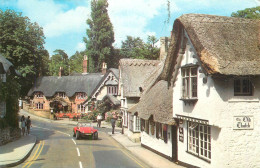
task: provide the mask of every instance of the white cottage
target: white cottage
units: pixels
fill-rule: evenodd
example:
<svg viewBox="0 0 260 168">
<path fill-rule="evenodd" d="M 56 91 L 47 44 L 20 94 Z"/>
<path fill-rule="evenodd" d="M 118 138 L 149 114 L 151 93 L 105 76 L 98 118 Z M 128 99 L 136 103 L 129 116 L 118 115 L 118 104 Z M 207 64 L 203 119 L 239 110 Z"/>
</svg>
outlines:
<svg viewBox="0 0 260 168">
<path fill-rule="evenodd" d="M 138 115 L 138 112 L 135 111 L 135 106 L 139 101 L 142 90 L 140 88 L 145 80 L 150 74 L 153 70 L 160 62 L 159 60 L 152 60 L 130 59 L 121 59 L 119 62 L 119 88 L 121 96 L 121 111 L 123 115 L 123 126 L 129 130 L 128 135 L 129 139 L 133 141 L 134 142 L 140 142 L 140 134 L 141 126 L 140 119 Z"/>
<path fill-rule="evenodd" d="M 96 103 L 100 102 L 107 101 L 112 104 L 115 108 L 120 106 L 120 95 L 118 91 L 119 75 L 119 70 L 114 68 L 110 68 L 107 72 L 106 69 L 106 63 L 103 63 L 102 66 L 102 74 L 104 75 L 97 85 L 96 87 L 91 94 L 89 99 L 83 103 L 85 107 L 86 106 L 89 105 L 90 102 L 94 102 Z"/>
<path fill-rule="evenodd" d="M 173 117 L 178 119 L 177 144 L 177 158 L 179 162 L 189 166 L 218 168 L 230 167 L 260 167 L 260 111 L 260 31 L 260 24 L 259 20 L 255 20 L 196 14 L 188 14 L 180 17 L 174 23 L 172 34 L 172 39 L 169 50 L 168 56 L 162 73 L 159 79 L 166 79 L 173 84 Z"/>
</svg>

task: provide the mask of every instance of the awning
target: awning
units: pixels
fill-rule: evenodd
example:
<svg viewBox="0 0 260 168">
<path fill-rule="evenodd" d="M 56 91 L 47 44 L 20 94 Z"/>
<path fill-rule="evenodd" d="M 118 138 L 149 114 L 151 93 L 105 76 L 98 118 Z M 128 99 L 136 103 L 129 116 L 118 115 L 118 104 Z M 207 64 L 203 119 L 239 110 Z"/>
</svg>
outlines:
<svg viewBox="0 0 260 168">
<path fill-rule="evenodd" d="M 209 121 L 207 120 L 195 118 L 181 115 L 176 115 L 178 119 L 180 119 L 193 122 L 204 124 L 209 125 Z"/>
</svg>

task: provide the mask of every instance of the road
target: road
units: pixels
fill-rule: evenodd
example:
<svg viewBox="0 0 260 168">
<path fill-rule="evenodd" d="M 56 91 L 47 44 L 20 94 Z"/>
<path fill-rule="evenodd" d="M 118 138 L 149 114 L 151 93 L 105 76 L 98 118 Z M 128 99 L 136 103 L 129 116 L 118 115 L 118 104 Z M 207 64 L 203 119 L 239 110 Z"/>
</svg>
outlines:
<svg viewBox="0 0 260 168">
<path fill-rule="evenodd" d="M 107 133 L 112 131 L 108 128 L 98 128 L 99 132 L 99 140 L 92 140 L 86 139 L 76 140 L 72 135 L 73 125 L 58 124 L 50 121 L 51 120 L 42 120 L 31 116 L 32 121 L 33 125 L 31 130 L 31 134 L 37 136 L 37 143 L 29 157 L 21 164 L 16 167 L 23 168 L 46 168 L 106 168 L 132 168 L 149 167 L 133 155 L 111 137 Z"/>
</svg>

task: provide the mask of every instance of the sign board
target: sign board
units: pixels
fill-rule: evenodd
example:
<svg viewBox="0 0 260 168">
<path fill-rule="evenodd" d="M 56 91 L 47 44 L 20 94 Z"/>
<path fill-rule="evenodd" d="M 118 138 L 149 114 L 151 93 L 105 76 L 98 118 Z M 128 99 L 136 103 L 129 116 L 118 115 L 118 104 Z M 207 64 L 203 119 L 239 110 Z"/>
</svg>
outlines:
<svg viewBox="0 0 260 168">
<path fill-rule="evenodd" d="M 180 142 L 184 142 L 184 138 L 183 125 L 183 121 L 181 118 L 179 121 L 179 140 Z"/>
<path fill-rule="evenodd" d="M 253 116 L 234 116 L 233 121 L 233 129 L 238 130 L 250 130 L 254 128 Z"/>
</svg>

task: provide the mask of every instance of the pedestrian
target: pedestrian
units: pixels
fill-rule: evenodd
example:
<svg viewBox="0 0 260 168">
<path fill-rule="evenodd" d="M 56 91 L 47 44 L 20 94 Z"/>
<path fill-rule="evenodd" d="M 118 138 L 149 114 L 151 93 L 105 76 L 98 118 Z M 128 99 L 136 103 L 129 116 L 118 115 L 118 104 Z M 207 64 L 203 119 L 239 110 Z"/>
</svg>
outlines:
<svg viewBox="0 0 260 168">
<path fill-rule="evenodd" d="M 112 134 L 114 134 L 115 125 L 116 121 L 116 118 L 112 118 L 111 120 L 112 130 Z"/>
<path fill-rule="evenodd" d="M 30 116 L 28 116 L 26 123 L 27 129 L 27 133 L 25 134 L 30 134 L 30 130 L 31 124 Z"/>
<path fill-rule="evenodd" d="M 22 115 L 21 120 L 21 122 L 22 133 L 23 137 L 25 133 L 25 129 L 26 123 L 24 115 Z"/>
<path fill-rule="evenodd" d="M 102 117 L 100 113 L 99 113 L 97 117 L 97 127 L 101 127 L 101 125 Z"/>
</svg>

